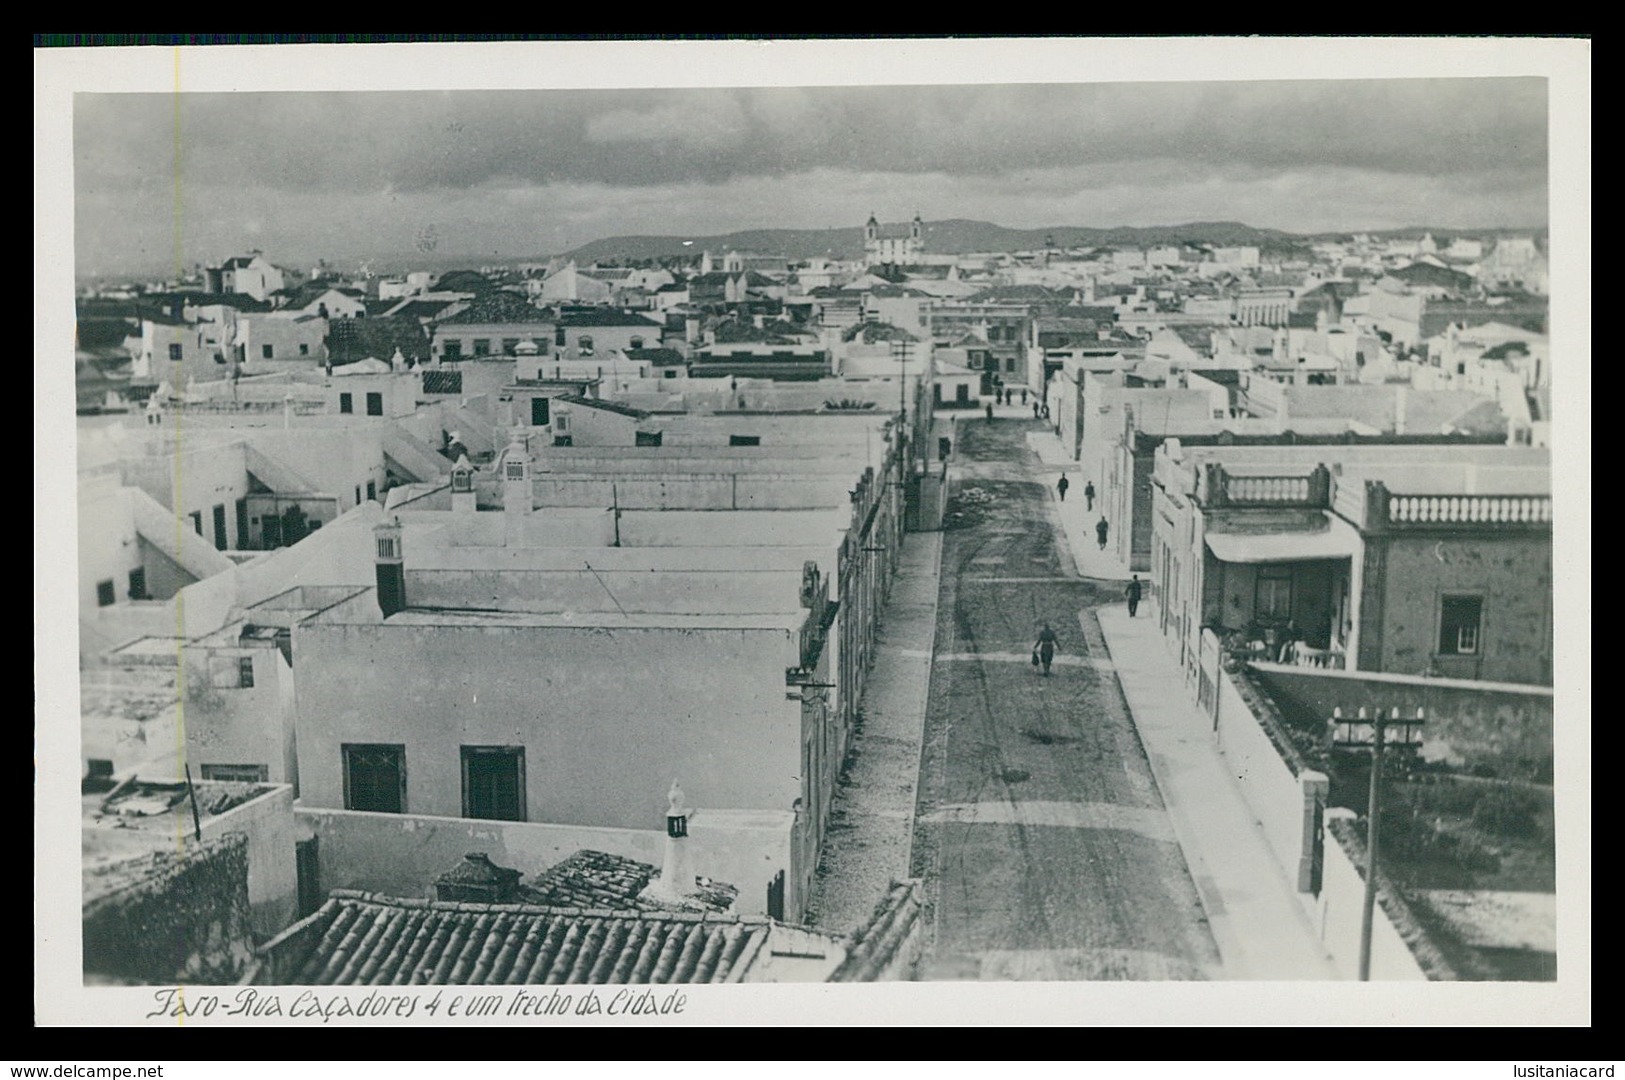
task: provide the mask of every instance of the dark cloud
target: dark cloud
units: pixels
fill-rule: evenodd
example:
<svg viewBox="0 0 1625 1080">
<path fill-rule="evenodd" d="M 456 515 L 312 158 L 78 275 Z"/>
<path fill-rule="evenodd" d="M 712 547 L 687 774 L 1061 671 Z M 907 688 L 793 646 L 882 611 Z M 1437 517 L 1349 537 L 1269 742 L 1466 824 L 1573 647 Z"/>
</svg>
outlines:
<svg viewBox="0 0 1625 1080">
<path fill-rule="evenodd" d="M 76 164 L 84 184 L 172 184 L 178 166 L 183 181 L 252 183 L 297 190 L 456 189 L 494 183 L 600 182 L 620 186 L 721 182 L 752 175 L 782 175 L 817 167 L 984 176 L 1026 169 L 1173 159 L 1204 167 L 1340 166 L 1424 176 L 1465 175 L 1484 169 L 1542 168 L 1547 152 L 1545 80 L 1509 79 L 1193 83 L 503 92 L 318 93 L 81 96 L 76 111 Z"/>
</svg>

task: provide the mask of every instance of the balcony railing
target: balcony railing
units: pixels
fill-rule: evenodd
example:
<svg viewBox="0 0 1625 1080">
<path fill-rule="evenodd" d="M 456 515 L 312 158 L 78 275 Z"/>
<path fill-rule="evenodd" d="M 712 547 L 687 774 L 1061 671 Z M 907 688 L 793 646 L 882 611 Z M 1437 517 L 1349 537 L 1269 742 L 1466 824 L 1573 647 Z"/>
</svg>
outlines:
<svg viewBox="0 0 1625 1080">
<path fill-rule="evenodd" d="M 1206 474 L 1198 494 L 1206 506 L 1213 507 L 1327 507 L 1330 495 L 1330 476 L 1323 465 L 1309 472 L 1292 475 L 1234 475 L 1220 465 L 1210 464 L 1205 467 Z"/>
<path fill-rule="evenodd" d="M 1389 493 L 1387 499 L 1387 520 L 1393 524 L 1549 524 L 1553 518 L 1550 496 L 1436 496 L 1398 495 Z"/>
<path fill-rule="evenodd" d="M 1299 503 L 1308 500 L 1310 492 L 1310 479 L 1306 476 L 1241 476 L 1227 475 L 1225 486 L 1226 497 L 1233 502 L 1266 503 Z"/>
</svg>

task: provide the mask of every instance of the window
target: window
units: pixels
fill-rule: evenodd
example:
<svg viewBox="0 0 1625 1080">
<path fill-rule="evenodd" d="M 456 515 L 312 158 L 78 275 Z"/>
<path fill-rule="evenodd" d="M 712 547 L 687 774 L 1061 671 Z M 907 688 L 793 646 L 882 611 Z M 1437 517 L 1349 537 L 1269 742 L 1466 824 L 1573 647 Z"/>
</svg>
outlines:
<svg viewBox="0 0 1625 1080">
<path fill-rule="evenodd" d="M 356 505 L 360 504 L 362 500 L 361 495 L 361 489 L 360 485 L 356 485 L 354 492 Z"/>
<path fill-rule="evenodd" d="M 353 395 L 347 391 L 339 394 L 339 410 L 341 414 L 353 414 Z"/>
<path fill-rule="evenodd" d="M 1006 373 L 1014 373 L 1016 362 L 1014 356 L 1005 360 L 1005 369 Z"/>
<path fill-rule="evenodd" d="M 345 809 L 386 813 L 402 813 L 405 809 L 405 787 L 404 746 L 376 744 L 344 744 L 342 748 L 344 772 Z"/>
<path fill-rule="evenodd" d="M 629 341 L 629 349 L 638 350 L 644 347 L 644 337 L 633 335 Z"/>
<path fill-rule="evenodd" d="M 548 426 L 550 419 L 550 401 L 544 397 L 536 397 L 531 399 L 531 426 Z"/>
<path fill-rule="evenodd" d="M 567 345 L 566 327 L 560 326 L 555 328 L 555 344 L 559 347 L 563 347 Z"/>
<path fill-rule="evenodd" d="M 304 356 L 308 356 L 310 352 L 308 343 L 301 343 L 299 346 L 299 355 Z"/>
<path fill-rule="evenodd" d="M 545 338 L 535 338 L 531 340 L 536 346 L 540 354 L 547 354 L 550 342 Z"/>
<path fill-rule="evenodd" d="M 651 432 L 639 431 L 635 433 L 635 445 L 639 446 L 658 447 L 662 445 L 662 439 L 663 433 L 658 431 Z"/>
<path fill-rule="evenodd" d="M 1480 645 L 1482 613 L 1482 598 L 1478 596 L 1446 595 L 1441 600 L 1440 635 L 1438 652 L 1442 655 L 1472 655 L 1479 653 Z"/>
<path fill-rule="evenodd" d="M 110 579 L 97 583 L 97 598 L 98 606 L 112 606 L 116 600 L 116 589 L 114 581 Z"/>
<path fill-rule="evenodd" d="M 212 520 L 214 535 L 214 543 L 217 550 L 226 550 L 229 545 L 227 526 L 226 507 L 222 504 L 216 504 L 212 509 Z"/>
<path fill-rule="evenodd" d="M 490 339 L 473 339 L 472 345 L 474 357 L 484 357 L 490 354 Z"/>
<path fill-rule="evenodd" d="M 445 341 L 443 348 L 443 353 L 444 359 L 451 361 L 461 360 L 462 354 L 462 341 L 454 339 Z"/>
<path fill-rule="evenodd" d="M 1263 622 L 1284 622 L 1291 617 L 1292 603 L 1292 569 L 1288 566 L 1261 565 L 1258 570 L 1255 587 L 1255 618 Z"/>
<path fill-rule="evenodd" d="M 206 764 L 201 764 L 201 779 L 208 781 L 247 783 L 268 783 L 268 766 L 261 764 Z"/>
<path fill-rule="evenodd" d="M 760 436 L 754 435 L 730 435 L 729 440 L 729 446 L 760 446 Z"/>
<path fill-rule="evenodd" d="M 368 501 L 376 501 L 377 496 L 376 483 L 370 480 L 366 485 L 367 497 Z"/>
<path fill-rule="evenodd" d="M 594 343 L 592 336 L 588 335 L 582 335 L 578 337 L 577 345 L 579 353 L 584 356 L 593 355 Z"/>
<path fill-rule="evenodd" d="M 194 531 L 200 538 L 203 534 L 203 524 L 201 511 L 196 512 L 191 512 L 189 515 Z"/>
<path fill-rule="evenodd" d="M 515 356 L 520 339 L 516 338 L 504 338 L 502 341 L 502 351 L 505 356 Z"/>
<path fill-rule="evenodd" d="M 238 658 L 238 687 L 246 689 L 255 687 L 253 659 L 247 656 Z"/>
<path fill-rule="evenodd" d="M 524 776 L 524 747 L 463 746 L 461 750 L 463 781 L 463 816 L 467 818 L 513 821 L 525 821 Z"/>
<path fill-rule="evenodd" d="M 274 346 L 271 344 L 262 345 L 262 358 L 267 360 L 274 359 Z"/>
<path fill-rule="evenodd" d="M 183 346 L 179 343 L 171 343 L 168 347 L 168 356 L 171 361 L 179 362 L 183 360 Z"/>
<path fill-rule="evenodd" d="M 368 392 L 366 395 L 366 414 L 369 416 L 383 416 L 383 402 L 381 392 Z"/>
<path fill-rule="evenodd" d="M 139 567 L 130 571 L 128 577 L 130 600 L 144 600 L 149 598 L 147 593 L 145 579 L 145 567 Z"/>
<path fill-rule="evenodd" d="M 516 458 L 506 460 L 504 467 L 504 480 L 523 480 L 525 476 L 525 462 Z"/>
</svg>

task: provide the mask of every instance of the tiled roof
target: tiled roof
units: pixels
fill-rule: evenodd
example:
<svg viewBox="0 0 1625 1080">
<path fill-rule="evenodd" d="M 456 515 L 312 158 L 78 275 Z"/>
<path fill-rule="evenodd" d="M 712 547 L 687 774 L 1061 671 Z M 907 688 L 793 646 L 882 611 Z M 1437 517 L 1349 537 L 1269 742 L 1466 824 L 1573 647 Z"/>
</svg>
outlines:
<svg viewBox="0 0 1625 1080">
<path fill-rule="evenodd" d="M 853 932 L 849 940 L 847 956 L 829 977 L 830 982 L 874 981 L 889 971 L 896 977 L 908 977 L 918 956 L 921 910 L 918 881 L 893 882 L 866 923 Z"/>
<path fill-rule="evenodd" d="M 681 365 L 684 361 L 684 356 L 680 351 L 670 348 L 645 348 L 641 349 L 628 349 L 623 352 L 630 359 L 636 361 L 645 361 L 658 366 Z"/>
<path fill-rule="evenodd" d="M 414 299 L 407 302 L 393 312 L 396 317 L 408 317 L 416 319 L 432 318 L 459 301 Z"/>
<path fill-rule="evenodd" d="M 526 902 L 542 906 L 608 908 L 619 910 L 640 910 L 657 907 L 639 902 L 638 897 L 659 872 L 653 865 L 599 851 L 580 850 L 540 874 L 520 891 Z"/>
<path fill-rule="evenodd" d="M 860 339 L 865 344 L 872 344 L 896 341 L 911 342 L 919 340 L 915 335 L 902 328 L 883 322 L 867 322 L 856 324 L 843 333 L 843 341 L 850 342 Z"/>
<path fill-rule="evenodd" d="M 560 314 L 556 324 L 568 328 L 599 327 L 639 327 L 658 328 L 663 325 L 639 314 L 611 309 L 598 309 L 585 311 L 573 311 Z"/>
<path fill-rule="evenodd" d="M 335 890 L 320 910 L 261 949 L 262 958 L 286 949 L 276 960 L 292 985 L 422 984 L 520 984 L 723 983 L 740 981 L 762 953 L 772 925 L 766 918 L 687 912 L 633 912 L 591 908 L 452 903 L 388 897 L 350 890 Z"/>
<path fill-rule="evenodd" d="M 581 395 L 562 395 L 554 400 L 562 402 L 567 402 L 601 410 L 616 413 L 638 419 L 645 419 L 652 414 L 618 402 L 586 397 Z"/>
<path fill-rule="evenodd" d="M 472 302 L 468 308 L 441 321 L 440 325 L 493 324 L 505 323 L 528 324 L 554 324 L 551 314 L 537 307 L 527 299 L 514 293 L 502 291 L 486 293 Z"/>
<path fill-rule="evenodd" d="M 1169 328 L 1189 347 L 1205 354 L 1210 354 L 1212 350 L 1212 331 L 1209 326 L 1175 325 Z"/>
<path fill-rule="evenodd" d="M 467 270 L 452 270 L 441 276 L 435 283 L 436 291 L 481 293 L 494 290 L 497 286 L 489 278 L 475 271 Z"/>
<path fill-rule="evenodd" d="M 1528 345 L 1522 341 L 1507 341 L 1487 349 L 1482 355 L 1482 359 L 1495 360 L 1500 360 L 1515 356 L 1526 356 L 1529 352 Z"/>
<path fill-rule="evenodd" d="M 746 343 L 770 345 L 794 345 L 809 344 L 815 339 L 810 333 L 786 321 L 775 320 L 758 327 L 752 323 L 730 320 L 720 320 L 715 326 L 714 337 L 717 343 L 727 344 Z"/>
<path fill-rule="evenodd" d="M 1423 262 L 1418 262 L 1390 272 L 1389 276 L 1408 284 L 1439 287 L 1457 290 L 1464 290 L 1472 287 L 1473 281 L 1471 276 L 1457 271 Z"/>
<path fill-rule="evenodd" d="M 428 358 L 430 354 L 430 341 L 418 320 L 398 316 L 333 320 L 330 324 L 328 339 L 330 360 L 337 365 L 371 357 L 390 361 L 398 348 L 404 358 L 417 362 Z"/>
</svg>

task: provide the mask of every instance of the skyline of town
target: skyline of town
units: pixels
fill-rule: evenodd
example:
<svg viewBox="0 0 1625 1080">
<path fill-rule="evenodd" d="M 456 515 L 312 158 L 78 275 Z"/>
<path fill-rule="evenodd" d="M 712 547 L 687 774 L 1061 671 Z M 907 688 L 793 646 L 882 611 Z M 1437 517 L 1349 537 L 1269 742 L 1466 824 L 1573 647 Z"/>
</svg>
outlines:
<svg viewBox="0 0 1625 1080">
<path fill-rule="evenodd" d="M 403 944 L 337 963 L 309 928 L 354 918 L 395 925 L 419 898 L 566 908 L 588 893 L 651 928 L 683 908 L 770 929 L 751 946 L 727 929 L 649 982 L 753 981 L 1002 980 L 1206 980 L 1253 1001 L 1258 979 L 1314 979 L 1316 996 L 1370 975 L 1372 938 L 1349 921 L 1370 809 L 1350 733 L 1323 720 L 1396 704 L 1434 724 L 1388 782 L 1412 811 L 1384 841 L 1376 979 L 1588 981 L 1572 914 L 1586 915 L 1571 784 L 1589 779 L 1589 654 L 1575 624 L 1589 543 L 1589 180 L 1578 173 L 1558 78 L 1398 44 L 1393 68 L 1440 77 L 1304 78 L 1314 48 L 1282 62 L 1282 81 L 1212 68 L 1183 40 L 1152 71 L 1103 64 L 1100 83 L 1061 83 L 1054 57 L 992 67 L 986 85 L 925 85 L 903 42 L 895 86 L 770 86 L 746 49 L 728 87 L 608 88 L 588 49 L 553 89 L 405 89 L 401 74 L 277 83 L 260 67 L 227 94 L 216 51 L 181 95 L 75 87 L 68 202 L 36 185 L 36 341 L 54 342 L 70 284 L 79 417 L 66 456 L 36 423 L 36 621 L 41 717 L 62 710 L 81 745 L 41 722 L 38 829 L 83 837 L 85 977 L 167 981 L 166 958 L 117 943 L 145 896 L 107 876 L 136 821 L 166 799 L 185 865 L 245 885 L 218 970 L 272 985 L 327 970 L 323 981 L 464 981 L 452 952 L 413 973 Z M 62 486 L 77 488 L 78 576 L 39 551 L 73 532 L 39 518 Z M 37 343 L 36 419 L 63 415 L 65 364 Z M 72 217 L 73 252 L 42 253 L 47 194 Z M 619 982 L 606 955 L 572 960 L 570 982 Z M 79 594 L 77 697 L 70 621 L 51 590 Z M 539 981 L 550 962 L 529 953 L 507 981 Z M 80 764 L 80 806 L 51 785 Z M 247 827 L 246 855 L 222 841 L 226 818 Z M 1059 627 L 1058 668 L 1032 643 Z"/>
<path fill-rule="evenodd" d="M 1195 221 L 1230 221 L 1302 235 L 1400 228 L 1534 229 L 1547 225 L 1548 85 L 1542 78 L 1406 78 L 866 86 L 667 87 L 657 90 L 608 89 L 77 94 L 74 107 L 76 252 L 81 274 L 190 265 L 246 243 L 296 259 L 357 258 L 425 250 L 505 260 L 546 257 L 618 234 L 704 236 L 745 229 L 841 227 L 858 207 L 887 219 L 976 220 L 1022 229 L 1175 225 Z"/>
</svg>

